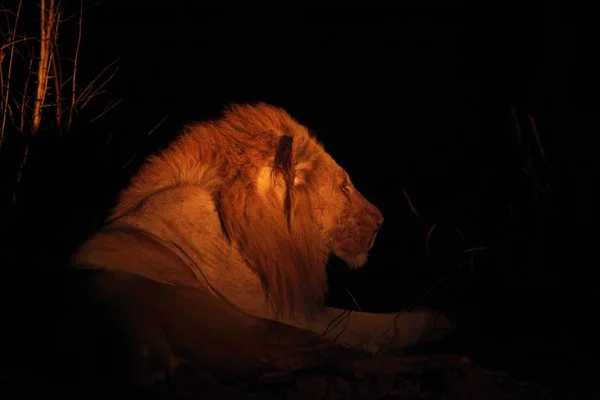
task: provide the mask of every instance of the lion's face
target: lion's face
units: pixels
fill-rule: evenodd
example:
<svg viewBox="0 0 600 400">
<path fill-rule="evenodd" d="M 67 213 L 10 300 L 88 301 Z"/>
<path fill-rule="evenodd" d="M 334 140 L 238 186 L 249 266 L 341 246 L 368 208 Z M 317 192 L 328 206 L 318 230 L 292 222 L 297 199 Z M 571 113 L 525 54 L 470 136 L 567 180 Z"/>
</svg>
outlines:
<svg viewBox="0 0 600 400">
<path fill-rule="evenodd" d="M 318 196 L 320 204 L 317 211 L 317 217 L 323 233 L 326 244 L 336 256 L 343 260 L 352 268 L 359 268 L 365 265 L 368 257 L 368 251 L 372 248 L 378 231 L 384 220 L 382 214 L 378 208 L 372 204 L 356 189 L 346 171 L 333 160 L 330 156 L 326 154 L 326 162 L 320 166 L 324 172 L 318 186 Z"/>
</svg>

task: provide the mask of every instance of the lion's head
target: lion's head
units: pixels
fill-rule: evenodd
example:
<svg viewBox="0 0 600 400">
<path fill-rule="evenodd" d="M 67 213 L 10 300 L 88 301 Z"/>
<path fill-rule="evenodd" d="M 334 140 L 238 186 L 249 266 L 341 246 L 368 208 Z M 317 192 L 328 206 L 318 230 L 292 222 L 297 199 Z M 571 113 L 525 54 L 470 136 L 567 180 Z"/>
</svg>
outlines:
<svg viewBox="0 0 600 400">
<path fill-rule="evenodd" d="M 317 189 L 313 195 L 318 199 L 319 205 L 316 209 L 316 216 L 319 223 L 324 240 L 331 252 L 346 262 L 349 267 L 355 268 L 364 266 L 367 260 L 367 254 L 374 244 L 377 233 L 383 222 L 383 217 L 379 209 L 369 202 L 353 184 L 347 172 L 336 163 L 326 152 L 323 156 L 323 163 L 320 167 L 321 175 L 316 178 L 315 186 Z"/>
<path fill-rule="evenodd" d="M 349 266 L 355 268 L 363 266 L 383 219 L 381 212 L 356 189 L 347 173 L 324 149 L 308 130 L 282 109 L 262 103 L 251 105 L 231 105 L 219 120 L 189 126 L 175 143 L 162 153 L 151 158 L 134 178 L 121 197 L 111 217 L 116 218 L 136 209 L 148 196 L 174 187 L 189 186 L 201 187 L 210 192 L 220 223 L 219 227 L 228 245 L 238 250 L 244 261 L 261 279 L 266 293 L 277 310 L 284 313 L 298 311 L 310 314 L 323 307 L 327 280 L 325 268 L 329 256 L 333 254 L 346 261 Z M 188 219 L 194 216 L 171 215 L 172 221 Z M 200 248 L 216 244 L 204 242 L 195 244 Z"/>
</svg>

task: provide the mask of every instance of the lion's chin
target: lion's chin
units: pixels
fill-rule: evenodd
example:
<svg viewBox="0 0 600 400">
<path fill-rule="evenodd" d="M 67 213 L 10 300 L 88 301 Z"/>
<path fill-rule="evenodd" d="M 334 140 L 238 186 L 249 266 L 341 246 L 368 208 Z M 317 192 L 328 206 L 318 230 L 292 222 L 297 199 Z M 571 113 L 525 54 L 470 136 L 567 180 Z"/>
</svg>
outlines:
<svg viewBox="0 0 600 400">
<path fill-rule="evenodd" d="M 352 254 L 345 252 L 342 254 L 336 254 L 339 258 L 343 260 L 350 269 L 357 269 L 361 268 L 365 266 L 368 260 L 368 253 L 366 252 L 356 254 Z"/>
</svg>

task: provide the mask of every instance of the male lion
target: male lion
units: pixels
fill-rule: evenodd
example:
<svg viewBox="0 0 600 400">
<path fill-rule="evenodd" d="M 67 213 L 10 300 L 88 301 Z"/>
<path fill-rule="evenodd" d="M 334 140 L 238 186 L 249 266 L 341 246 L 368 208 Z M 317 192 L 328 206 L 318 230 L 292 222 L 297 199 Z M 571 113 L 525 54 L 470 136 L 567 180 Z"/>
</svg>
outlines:
<svg viewBox="0 0 600 400">
<path fill-rule="evenodd" d="M 80 247 L 71 261 L 76 268 L 120 271 L 145 277 L 157 282 L 204 291 L 248 315 L 276 321 L 314 332 L 356 348 L 375 350 L 383 345 L 404 348 L 425 339 L 437 337 L 452 325 L 446 317 L 436 318 L 435 313 L 423 310 L 399 314 L 351 313 L 347 321 L 333 328 L 329 326 L 344 311 L 326 306 L 326 264 L 331 254 L 341 258 L 352 268 L 363 267 L 383 220 L 381 212 L 354 187 L 346 171 L 336 163 L 307 129 L 282 109 L 262 103 L 250 105 L 231 105 L 220 119 L 188 126 L 178 140 L 160 154 L 149 159 L 122 194 L 104 227 Z"/>
</svg>

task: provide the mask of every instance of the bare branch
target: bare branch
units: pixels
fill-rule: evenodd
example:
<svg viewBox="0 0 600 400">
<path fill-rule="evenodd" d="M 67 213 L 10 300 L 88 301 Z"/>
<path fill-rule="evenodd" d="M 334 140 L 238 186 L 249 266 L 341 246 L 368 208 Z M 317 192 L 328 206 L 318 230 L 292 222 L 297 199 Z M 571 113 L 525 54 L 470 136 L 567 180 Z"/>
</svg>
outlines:
<svg viewBox="0 0 600 400">
<path fill-rule="evenodd" d="M 404 196 L 407 201 L 409 208 L 412 214 L 418 218 L 420 218 L 420 215 L 418 211 L 414 205 L 405 188 L 403 190 Z"/>
<path fill-rule="evenodd" d="M 100 5 L 104 1 L 98 1 L 94 3 L 85 7 L 80 7 L 80 12 L 76 13 L 74 13 L 68 16 L 63 18 L 60 22 L 62 23 L 67 22 L 72 19 L 83 13 L 83 11 L 87 11 L 95 7 Z"/>
<path fill-rule="evenodd" d="M 78 35 L 76 47 L 75 52 L 73 71 L 71 78 L 72 85 L 71 102 L 69 111 L 68 126 L 71 126 L 76 103 L 76 77 L 78 69 L 78 60 L 81 42 L 82 34 L 83 5 L 83 0 L 80 0 L 80 5 L 78 25 Z"/>
<path fill-rule="evenodd" d="M 52 24 L 55 20 L 54 0 L 44 0 L 40 0 L 41 9 L 40 28 L 41 34 L 40 51 L 40 55 L 38 67 L 38 78 L 36 96 L 34 102 L 34 109 L 31 134 L 35 134 L 38 130 L 41 122 L 43 105 L 45 100 L 49 76 L 48 71 L 50 66 L 52 54 L 52 46 L 51 35 L 53 31 Z M 46 1 L 50 3 L 46 4 Z"/>
<path fill-rule="evenodd" d="M 12 75 L 12 68 L 15 48 L 14 43 L 16 39 L 17 26 L 20 16 L 21 9 L 23 0 L 20 0 L 18 4 L 17 12 L 15 16 L 15 23 L 13 29 L 11 42 L 13 43 L 10 53 L 9 60 L 8 70 L 6 80 L 7 84 L 6 87 L 6 91 L 4 95 L 5 104 L 2 110 L 2 122 L 0 128 L 0 145 L 3 143 L 6 124 L 6 120 L 9 106 L 10 90 L 10 83 Z"/>
<path fill-rule="evenodd" d="M 10 21 L 11 23 L 9 16 L 13 16 L 14 17 L 15 25 L 15 29 L 19 21 L 20 23 L 20 8 L 22 0 L 19 3 L 19 5 L 16 14 L 12 9 L 4 8 L 0 9 L 0 13 L 1 12 L 5 15 L 6 21 L 7 26 L 9 27 L 9 32 L 10 30 Z"/>
<path fill-rule="evenodd" d="M 116 101 L 111 101 L 100 114 L 93 118 L 90 122 L 91 123 L 95 122 L 97 120 L 106 114 L 121 103 L 123 101 L 120 99 Z"/>
<path fill-rule="evenodd" d="M 57 56 L 53 56 L 52 60 L 53 78 L 55 94 L 55 108 L 56 122 L 60 130 L 62 127 L 62 105 L 61 90 L 60 77 L 61 73 L 60 66 L 60 61 Z"/>
<path fill-rule="evenodd" d="M 62 92 L 61 88 L 62 76 L 62 72 L 58 45 L 59 31 L 60 12 L 57 12 L 54 21 L 54 30 L 52 35 L 53 47 L 52 67 L 53 69 L 53 78 L 55 89 L 55 109 L 56 121 L 59 131 L 63 128 L 62 122 L 63 108 Z M 60 0 L 58 7 L 60 7 Z"/>
<path fill-rule="evenodd" d="M 29 61 L 28 71 L 26 75 L 25 80 L 23 92 L 20 107 L 20 119 L 19 128 L 20 132 L 24 132 L 25 130 L 26 110 L 25 110 L 28 103 L 28 96 L 27 96 L 29 85 L 30 78 L 32 74 L 33 66 L 33 55 Z"/>
<path fill-rule="evenodd" d="M 11 40 L 0 47 L 0 52 L 3 52 L 5 49 L 10 48 L 19 43 L 35 40 L 35 38 L 28 37 L 24 37 L 22 38 L 16 39 L 16 38 Z M 17 32 L 13 31 L 13 35 Z M 13 36 L 14 38 L 17 35 Z"/>
<path fill-rule="evenodd" d="M 148 132 L 149 133 L 146 135 L 150 136 L 158 127 L 164 123 L 164 121 L 170 116 L 166 115 Z"/>
<path fill-rule="evenodd" d="M 4 93 L 4 73 L 2 68 L 2 64 L 5 56 L 3 51 L 0 51 L 0 98 L 4 98 L 3 91 Z M 0 105 L 0 111 L 2 108 L 1 103 Z"/>
<path fill-rule="evenodd" d="M 101 84 L 95 89 L 94 86 L 106 73 L 106 72 L 120 60 L 120 57 L 119 57 L 107 65 L 85 88 L 78 97 L 76 101 L 76 104 L 83 103 L 82 108 L 94 97 L 98 95 L 101 89 L 109 83 L 116 74 L 119 68 L 116 67 L 112 74 L 103 80 Z"/>
<path fill-rule="evenodd" d="M 68 78 L 63 81 L 61 81 L 61 90 L 62 90 L 71 82 L 72 78 L 72 76 L 69 76 Z"/>
</svg>

